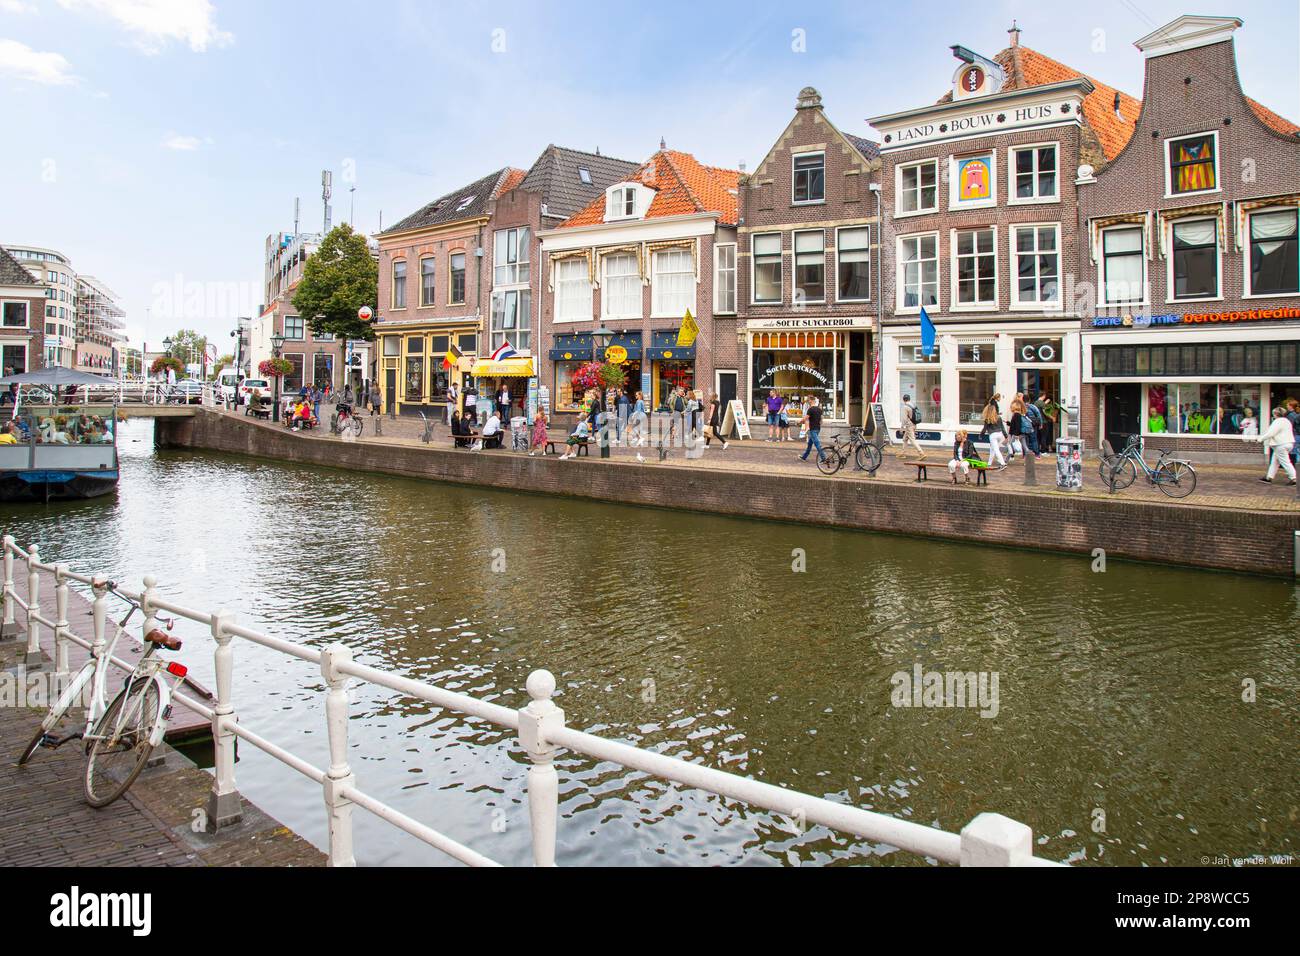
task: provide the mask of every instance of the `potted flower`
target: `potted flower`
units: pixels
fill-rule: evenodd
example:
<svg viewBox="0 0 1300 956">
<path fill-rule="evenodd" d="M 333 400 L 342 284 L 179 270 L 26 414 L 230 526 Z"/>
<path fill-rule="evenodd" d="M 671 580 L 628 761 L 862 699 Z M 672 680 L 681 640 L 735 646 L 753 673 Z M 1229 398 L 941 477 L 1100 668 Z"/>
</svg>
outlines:
<svg viewBox="0 0 1300 956">
<path fill-rule="evenodd" d="M 294 367 L 289 360 L 282 358 L 271 358 L 259 362 L 258 369 L 260 375 L 265 378 L 282 377 L 292 372 Z"/>
</svg>

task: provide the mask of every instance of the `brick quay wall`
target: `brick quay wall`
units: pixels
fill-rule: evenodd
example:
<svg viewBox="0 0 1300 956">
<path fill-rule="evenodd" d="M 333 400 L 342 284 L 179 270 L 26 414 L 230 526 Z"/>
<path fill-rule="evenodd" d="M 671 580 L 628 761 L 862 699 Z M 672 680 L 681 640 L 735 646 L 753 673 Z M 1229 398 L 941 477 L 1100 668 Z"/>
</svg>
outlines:
<svg viewBox="0 0 1300 956">
<path fill-rule="evenodd" d="M 775 474 L 582 458 L 568 462 L 498 452 L 476 453 L 443 447 L 371 440 L 352 443 L 303 435 L 243 417 L 199 409 L 194 418 L 158 419 L 155 428 L 158 447 L 203 449 L 333 468 L 619 503 L 1075 554 L 1088 561 L 1097 547 L 1110 558 L 1293 578 L 1300 514 L 1088 497 L 1052 492 L 1030 494 L 983 488 L 955 488 L 945 481 L 917 484 L 853 478 Z M 1051 482 L 1053 471 L 1044 467 L 1043 481 Z"/>
</svg>

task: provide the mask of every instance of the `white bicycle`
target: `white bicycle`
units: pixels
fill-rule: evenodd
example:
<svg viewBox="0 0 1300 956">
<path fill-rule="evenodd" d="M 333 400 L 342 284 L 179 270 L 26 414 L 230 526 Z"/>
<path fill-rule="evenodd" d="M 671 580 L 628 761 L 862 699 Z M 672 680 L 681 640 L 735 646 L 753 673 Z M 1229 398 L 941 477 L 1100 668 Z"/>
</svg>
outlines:
<svg viewBox="0 0 1300 956">
<path fill-rule="evenodd" d="M 118 592 L 112 582 L 99 579 L 94 583 L 131 605 L 100 653 L 94 652 L 41 722 L 39 729 L 20 756 L 18 766 L 26 765 L 38 749 L 55 749 L 74 740 L 83 740 L 87 759 L 84 777 L 84 797 L 92 807 L 103 808 L 123 795 L 145 767 L 154 749 L 162 742 L 171 712 L 171 699 L 176 688 L 184 679 L 188 669 L 177 662 L 167 663 L 154 655 L 157 650 L 179 651 L 183 642 L 156 628 L 144 635 L 145 651 L 123 683 L 122 689 L 106 707 L 106 690 L 113 651 L 135 612 L 140 609 L 139 603 Z M 61 736 L 57 732 L 88 690 L 90 695 L 82 730 Z M 170 630 L 172 620 L 164 625 Z"/>
</svg>

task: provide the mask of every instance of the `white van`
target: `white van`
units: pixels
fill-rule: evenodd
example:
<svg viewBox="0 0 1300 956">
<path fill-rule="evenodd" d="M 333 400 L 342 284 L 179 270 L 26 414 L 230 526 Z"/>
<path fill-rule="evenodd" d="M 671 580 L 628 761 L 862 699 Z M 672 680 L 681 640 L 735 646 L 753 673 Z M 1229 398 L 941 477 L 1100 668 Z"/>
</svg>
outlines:
<svg viewBox="0 0 1300 956">
<path fill-rule="evenodd" d="M 228 405 L 235 404 L 240 376 L 239 370 L 232 368 L 222 368 L 214 383 L 218 386 L 218 394 L 221 400 Z"/>
</svg>

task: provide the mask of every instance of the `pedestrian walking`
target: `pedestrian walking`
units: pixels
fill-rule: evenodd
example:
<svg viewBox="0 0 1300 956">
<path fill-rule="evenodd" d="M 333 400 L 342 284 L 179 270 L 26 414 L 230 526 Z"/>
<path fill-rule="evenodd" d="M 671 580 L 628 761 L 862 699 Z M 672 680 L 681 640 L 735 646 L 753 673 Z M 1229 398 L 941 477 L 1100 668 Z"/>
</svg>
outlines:
<svg viewBox="0 0 1300 956">
<path fill-rule="evenodd" d="M 909 445 L 915 450 L 919 459 L 926 459 L 926 454 L 917 441 L 916 426 L 920 422 L 921 417 L 918 407 L 913 403 L 909 394 L 904 394 L 900 409 L 901 426 L 903 435 L 903 450 Z"/>
<path fill-rule="evenodd" d="M 983 411 L 983 426 L 981 432 L 982 437 L 987 439 L 990 445 L 990 464 L 996 464 L 999 469 L 1003 469 L 1008 466 L 1001 449 L 1007 438 L 1006 428 L 1000 417 L 995 396 L 985 407 Z"/>
<path fill-rule="evenodd" d="M 512 397 L 507 384 L 503 384 L 501 387 L 497 397 L 497 404 L 500 417 L 503 422 L 509 422 L 511 415 Z"/>
<path fill-rule="evenodd" d="M 615 422 L 615 429 L 617 438 L 621 443 L 628 428 L 631 415 L 632 401 L 625 389 L 618 389 L 616 395 L 617 416 Z"/>
<path fill-rule="evenodd" d="M 313 415 L 318 421 L 320 418 L 320 407 L 323 397 L 323 390 L 318 386 L 313 386 L 311 393 Z"/>
<path fill-rule="evenodd" d="M 1291 451 L 1291 459 L 1294 464 L 1300 465 L 1300 400 L 1293 398 L 1288 398 L 1282 403 L 1287 412 L 1286 416 L 1291 423 L 1296 442 Z"/>
<path fill-rule="evenodd" d="M 648 420 L 647 407 L 643 391 L 636 391 L 629 422 L 629 444 L 640 446 L 645 445 L 647 439 L 646 435 Z"/>
<path fill-rule="evenodd" d="M 804 452 L 799 459 L 806 462 L 812 450 L 816 448 L 819 462 L 825 457 L 820 442 L 820 431 L 822 423 L 822 410 L 819 403 L 819 399 L 815 396 L 811 396 L 805 412 L 805 419 L 807 430 L 807 445 Z"/>
<path fill-rule="evenodd" d="M 1291 454 L 1296 442 L 1296 435 L 1284 405 L 1273 409 L 1273 418 L 1267 430 L 1255 440 L 1261 441 L 1265 450 L 1269 457 L 1269 463 L 1266 475 L 1258 480 L 1271 484 L 1279 466 L 1287 474 L 1290 485 L 1296 485 L 1297 471 L 1291 460 Z"/>
<path fill-rule="evenodd" d="M 705 441 L 706 447 L 710 447 L 711 438 L 715 438 L 721 442 L 723 450 L 728 449 L 728 443 L 722 432 L 722 424 L 724 416 L 723 405 L 718 394 L 711 391 L 709 397 L 708 430 L 705 435 Z"/>
<path fill-rule="evenodd" d="M 791 418 L 796 412 L 791 398 L 783 397 L 781 406 L 778 412 L 778 441 L 783 442 L 792 440 L 790 433 L 790 424 Z"/>
<path fill-rule="evenodd" d="M 546 414 L 539 409 L 535 416 L 531 435 L 529 455 L 533 456 L 539 452 L 544 455 L 549 438 L 548 437 Z"/>
</svg>

